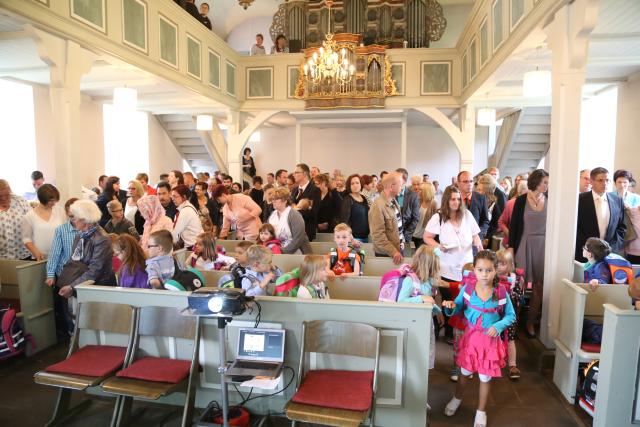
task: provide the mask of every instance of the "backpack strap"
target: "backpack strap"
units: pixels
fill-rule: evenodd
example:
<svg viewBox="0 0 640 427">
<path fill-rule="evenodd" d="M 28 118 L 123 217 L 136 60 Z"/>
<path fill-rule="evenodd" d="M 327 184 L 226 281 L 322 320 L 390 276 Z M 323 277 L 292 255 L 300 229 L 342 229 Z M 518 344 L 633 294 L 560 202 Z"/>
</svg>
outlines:
<svg viewBox="0 0 640 427">
<path fill-rule="evenodd" d="M 330 251 L 330 269 L 334 269 L 333 268 L 336 264 L 338 260 L 338 256 L 337 249 L 335 248 L 331 248 Z"/>
</svg>

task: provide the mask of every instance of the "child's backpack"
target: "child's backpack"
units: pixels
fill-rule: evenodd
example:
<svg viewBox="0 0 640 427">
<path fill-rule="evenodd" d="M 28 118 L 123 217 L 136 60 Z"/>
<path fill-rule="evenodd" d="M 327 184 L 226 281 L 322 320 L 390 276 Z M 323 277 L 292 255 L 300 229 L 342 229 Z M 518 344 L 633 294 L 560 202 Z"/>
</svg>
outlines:
<svg viewBox="0 0 640 427">
<path fill-rule="evenodd" d="M 10 308 L 0 310 L 0 324 L 1 328 L 0 341 L 0 360 L 4 360 L 22 354 L 25 350 L 27 342 L 30 342 L 33 347 L 33 342 L 30 334 L 25 334 L 17 321 L 15 309 Z"/>
<path fill-rule="evenodd" d="M 418 295 L 420 291 L 419 286 L 419 279 L 408 264 L 403 264 L 397 269 L 391 270 L 383 275 L 381 279 L 378 301 L 387 302 L 397 302 L 403 280 L 408 276 L 412 277 L 414 284 L 414 288 L 412 292 L 412 296 Z"/>
<path fill-rule="evenodd" d="M 298 289 L 300 285 L 300 268 L 296 268 L 289 272 L 282 275 L 276 279 L 276 285 L 274 293 L 275 296 L 293 297 L 297 297 Z"/>
<path fill-rule="evenodd" d="M 205 281 L 201 272 L 193 268 L 188 268 L 184 270 L 180 269 L 175 258 L 174 261 L 174 274 L 171 279 L 167 280 L 163 285 L 164 289 L 175 291 L 193 291 L 201 287 L 205 286 Z"/>
<path fill-rule="evenodd" d="M 599 360 L 594 360 L 585 368 L 584 373 L 585 378 L 579 393 L 579 404 L 587 413 L 593 417 L 595 412 L 595 403 L 599 370 Z"/>
<path fill-rule="evenodd" d="M 359 275 L 363 275 L 364 266 L 365 260 L 365 251 L 362 249 L 357 249 L 349 245 L 349 253 L 348 258 L 344 261 L 347 261 L 351 267 L 352 271 L 355 271 L 356 254 L 360 259 L 360 271 Z M 339 260 L 338 257 L 338 253 L 336 248 L 331 248 L 330 253 L 330 269 L 332 270 Z"/>
<path fill-rule="evenodd" d="M 611 275 L 613 284 L 630 284 L 634 277 L 633 272 L 632 265 L 629 261 L 622 257 L 616 254 L 612 253 L 605 257 L 603 261 L 608 265 Z"/>
<path fill-rule="evenodd" d="M 239 264 L 240 263 L 235 263 L 231 268 L 230 273 L 224 275 L 219 279 L 217 284 L 219 288 L 233 288 L 242 289 L 242 278 L 246 276 L 246 269 Z"/>
</svg>

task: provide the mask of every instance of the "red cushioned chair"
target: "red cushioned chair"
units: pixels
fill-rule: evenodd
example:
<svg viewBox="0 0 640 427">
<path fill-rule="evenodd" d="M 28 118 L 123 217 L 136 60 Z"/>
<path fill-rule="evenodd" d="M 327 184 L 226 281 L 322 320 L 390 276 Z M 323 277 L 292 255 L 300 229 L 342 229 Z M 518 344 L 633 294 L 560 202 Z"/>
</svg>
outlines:
<svg viewBox="0 0 640 427">
<path fill-rule="evenodd" d="M 106 378 L 112 375 L 124 366 L 130 355 L 130 350 L 134 335 L 136 320 L 136 310 L 129 305 L 108 303 L 88 302 L 79 304 L 77 321 L 67 357 L 64 361 L 54 364 L 35 374 L 34 381 L 39 384 L 58 387 L 59 391 L 54 413 L 47 426 L 61 425 L 74 415 L 87 407 L 92 402 L 87 399 L 74 407 L 70 408 L 71 390 L 83 390 L 98 385 Z M 100 332 L 106 332 L 125 335 L 127 339 L 127 347 L 100 345 Z M 82 333 L 83 341 L 94 341 L 97 343 L 79 348 L 79 341 Z"/>
<path fill-rule="evenodd" d="M 186 396 L 183 411 L 182 426 L 191 426 L 195 399 L 200 335 L 200 326 L 196 317 L 182 316 L 177 308 L 170 307 L 140 307 L 138 313 L 137 332 L 133 341 L 132 355 L 125 367 L 100 385 L 105 392 L 118 395 L 111 426 L 127 425 L 131 419 L 131 410 L 134 398 L 155 400 L 175 392 L 185 392 Z M 153 352 L 162 347 L 153 337 L 172 338 L 190 340 L 194 350 L 188 355 L 180 355 L 183 359 L 150 356 L 144 352 L 145 342 L 153 342 Z"/>
<path fill-rule="evenodd" d="M 295 427 L 297 421 L 334 426 L 358 426 L 367 421 L 369 426 L 374 426 L 377 379 L 380 344 L 380 333 L 378 329 L 370 325 L 358 323 L 331 321 L 303 322 L 303 334 L 299 372 L 295 394 L 285 407 L 285 414 Z M 307 365 L 308 357 L 307 353 L 325 353 L 360 357 L 373 359 L 370 371 L 324 370 L 310 370 Z"/>
</svg>

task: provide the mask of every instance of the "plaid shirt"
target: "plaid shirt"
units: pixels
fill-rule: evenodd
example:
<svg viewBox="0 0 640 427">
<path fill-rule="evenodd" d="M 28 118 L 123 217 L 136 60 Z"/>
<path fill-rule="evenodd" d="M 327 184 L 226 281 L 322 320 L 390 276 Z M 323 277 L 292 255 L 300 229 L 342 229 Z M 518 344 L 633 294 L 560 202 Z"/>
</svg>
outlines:
<svg viewBox="0 0 640 427">
<path fill-rule="evenodd" d="M 64 266 L 71 257 L 74 240 L 78 232 L 71 224 L 69 220 L 67 222 L 57 227 L 55 231 L 51 249 L 47 262 L 47 278 L 52 278 L 62 272 Z"/>
</svg>

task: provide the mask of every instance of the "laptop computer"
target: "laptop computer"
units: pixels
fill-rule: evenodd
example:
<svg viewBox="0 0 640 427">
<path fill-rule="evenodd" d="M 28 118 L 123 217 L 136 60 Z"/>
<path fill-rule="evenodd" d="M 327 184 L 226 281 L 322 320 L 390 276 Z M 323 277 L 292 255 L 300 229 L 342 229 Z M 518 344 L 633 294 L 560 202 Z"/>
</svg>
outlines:
<svg viewBox="0 0 640 427">
<path fill-rule="evenodd" d="M 246 328 L 240 327 L 237 346 L 236 359 L 227 370 L 226 376 L 260 376 L 264 377 L 275 378 L 279 376 L 282 369 L 284 359 L 285 337 L 285 329 L 272 329 Z"/>
</svg>

